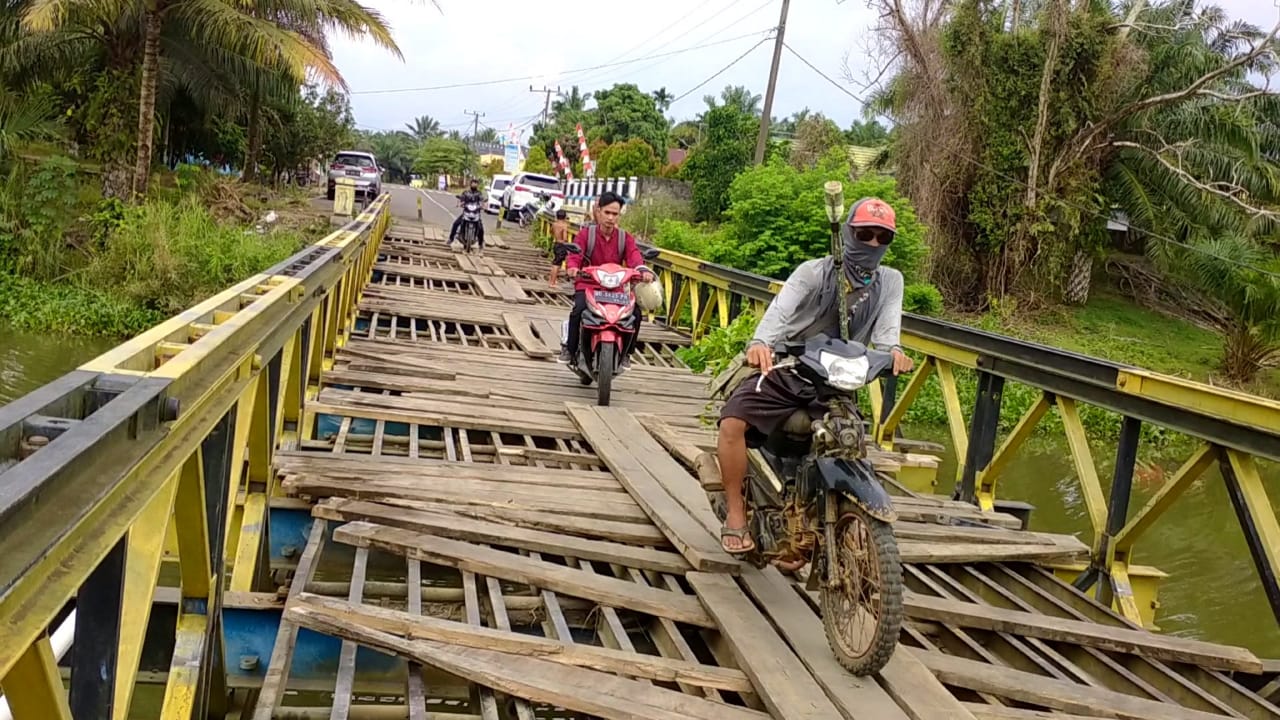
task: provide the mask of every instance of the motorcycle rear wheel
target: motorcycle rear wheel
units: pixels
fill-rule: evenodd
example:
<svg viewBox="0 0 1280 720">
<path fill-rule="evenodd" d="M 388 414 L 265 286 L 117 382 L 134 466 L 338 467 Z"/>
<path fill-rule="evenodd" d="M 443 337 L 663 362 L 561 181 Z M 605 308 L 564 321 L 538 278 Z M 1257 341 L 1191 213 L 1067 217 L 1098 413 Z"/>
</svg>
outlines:
<svg viewBox="0 0 1280 720">
<path fill-rule="evenodd" d="M 848 671 L 859 676 L 873 675 L 882 669 L 895 651 L 903 619 L 903 586 L 901 565 L 895 536 L 889 523 L 876 519 L 852 502 L 843 502 L 833 535 L 837 544 L 825 554 L 835 562 L 829 561 L 821 591 L 821 601 L 823 625 L 829 645 L 838 662 Z M 833 578 L 839 579 L 834 588 L 829 580 Z"/>
</svg>

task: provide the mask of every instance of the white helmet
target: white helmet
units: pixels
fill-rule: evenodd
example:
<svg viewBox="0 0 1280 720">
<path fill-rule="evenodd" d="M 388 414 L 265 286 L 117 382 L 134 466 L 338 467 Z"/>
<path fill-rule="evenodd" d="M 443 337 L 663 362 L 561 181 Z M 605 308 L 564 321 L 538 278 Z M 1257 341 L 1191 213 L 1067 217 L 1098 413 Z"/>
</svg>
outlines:
<svg viewBox="0 0 1280 720">
<path fill-rule="evenodd" d="M 663 295 L 662 286 L 659 281 L 656 279 L 650 282 L 644 282 L 636 283 L 635 288 L 635 293 L 637 301 L 642 310 L 646 312 L 655 312 L 663 308 Z"/>
</svg>

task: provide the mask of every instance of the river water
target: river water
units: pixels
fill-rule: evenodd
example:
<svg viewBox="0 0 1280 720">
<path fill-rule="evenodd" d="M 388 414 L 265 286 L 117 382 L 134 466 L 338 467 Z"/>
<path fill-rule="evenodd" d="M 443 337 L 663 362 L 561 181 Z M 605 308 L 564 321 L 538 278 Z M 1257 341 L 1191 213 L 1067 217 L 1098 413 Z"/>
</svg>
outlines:
<svg viewBox="0 0 1280 720">
<path fill-rule="evenodd" d="M 1280 657 L 1280 631 L 1267 603 L 1242 534 L 1219 474 L 1214 469 L 1198 482 L 1138 542 L 1133 563 L 1154 566 L 1170 574 L 1161 587 L 1157 623 L 1165 632 L 1248 647 L 1262 657 Z M 1033 504 L 1032 529 L 1077 534 L 1088 544 L 1088 517 L 1067 446 L 1060 438 L 1040 438 L 1029 444 L 1012 463 L 998 485 L 998 496 Z M 77 338 L 17 332 L 0 323 L 0 405 L 58 377 L 115 345 L 116 341 L 100 338 Z M 1137 512 L 1165 479 L 1157 471 L 1146 470 L 1137 475 L 1130 511 Z M 1093 448 L 1105 491 L 1111 479 L 1113 447 L 1102 445 Z M 955 476 L 956 458 L 948 455 L 939 471 L 939 492 L 948 492 Z M 1263 467 L 1273 504 L 1280 498 L 1280 467 L 1272 464 Z M 945 442 L 945 430 L 934 428 L 907 428 L 909 436 Z M 1177 468 L 1178 460 L 1162 464 L 1166 476 Z M 1140 460 L 1152 459 L 1140 451 Z"/>
</svg>

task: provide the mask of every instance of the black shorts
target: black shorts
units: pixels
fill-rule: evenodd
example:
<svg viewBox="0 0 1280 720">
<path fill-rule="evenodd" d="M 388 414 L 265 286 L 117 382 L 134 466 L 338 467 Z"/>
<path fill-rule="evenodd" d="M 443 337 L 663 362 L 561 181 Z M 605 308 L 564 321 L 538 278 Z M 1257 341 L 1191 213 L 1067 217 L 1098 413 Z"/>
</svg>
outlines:
<svg viewBox="0 0 1280 720">
<path fill-rule="evenodd" d="M 771 371 L 762 380 L 759 373 L 753 374 L 734 390 L 721 409 L 720 418 L 738 418 L 749 425 L 748 439 L 755 443 L 761 442 L 778 428 L 797 410 L 807 410 L 811 418 L 820 420 L 827 411 L 826 405 L 818 401 L 815 388 L 798 377 L 793 371 L 784 369 Z"/>
<path fill-rule="evenodd" d="M 568 244 L 564 243 L 556 243 L 553 248 L 552 263 L 553 266 L 561 266 L 566 260 L 568 253 Z"/>
</svg>

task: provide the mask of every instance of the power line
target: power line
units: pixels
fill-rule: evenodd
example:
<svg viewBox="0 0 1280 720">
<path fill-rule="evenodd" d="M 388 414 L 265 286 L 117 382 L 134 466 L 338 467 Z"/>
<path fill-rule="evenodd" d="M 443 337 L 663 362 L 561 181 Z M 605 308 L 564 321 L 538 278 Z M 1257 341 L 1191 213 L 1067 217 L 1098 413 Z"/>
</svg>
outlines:
<svg viewBox="0 0 1280 720">
<path fill-rule="evenodd" d="M 401 88 L 355 91 L 350 92 L 351 95 L 366 95 L 429 91 L 476 87 L 534 80 L 544 77 L 543 75 L 529 75 L 525 76 L 471 82 L 409 88 Z M 613 67 L 635 63 L 662 57 L 668 57 L 720 45 L 755 36 L 758 32 L 725 39 L 712 43 L 706 43 L 658 54 L 646 56 L 629 60 L 564 71 L 558 74 L 558 77 L 591 71 L 607 67 Z"/>
<path fill-rule="evenodd" d="M 843 85 L 830 77 L 823 72 L 784 42 L 784 47 L 793 55 L 812 70 L 842 92 L 861 103 L 865 105 L 867 102 L 850 91 Z"/>
<path fill-rule="evenodd" d="M 1125 222 L 1128 226 L 1149 237 L 1158 241 L 1204 255 L 1243 269 L 1252 271 L 1279 281 L 1280 274 L 1186 243 L 1134 225 L 1130 222 Z M 953 150 L 959 157 L 975 166 L 990 172 L 1003 179 L 1029 189 L 1030 185 L 1027 181 L 1008 174 L 989 166 L 959 150 Z M 824 73 L 789 46 L 784 45 L 786 49 L 812 70 L 842 91 L 865 106 L 867 102 Z M 1060 203 L 1105 222 L 1112 218 L 1092 208 L 1059 199 Z"/>
<path fill-rule="evenodd" d="M 702 46 L 707 47 L 711 45 L 707 41 L 719 34 L 726 32 L 775 2 L 775 0 L 765 0 L 765 2 L 718 29 L 702 37 Z M 603 77 L 618 79 L 626 78 L 651 69 L 669 61 L 669 58 L 664 58 L 643 66 L 625 71 L 620 74 L 606 73 Z M 690 31 L 686 31 L 654 49 L 657 50 L 668 45 L 686 34 Z M 746 37 L 775 30 L 775 26 L 771 26 Z"/>
<path fill-rule="evenodd" d="M 745 58 L 753 51 L 772 38 L 766 37 L 757 42 L 750 48 L 728 64 L 715 73 L 684 93 L 678 96 L 672 101 L 672 105 L 696 91 L 732 67 Z"/>
</svg>

